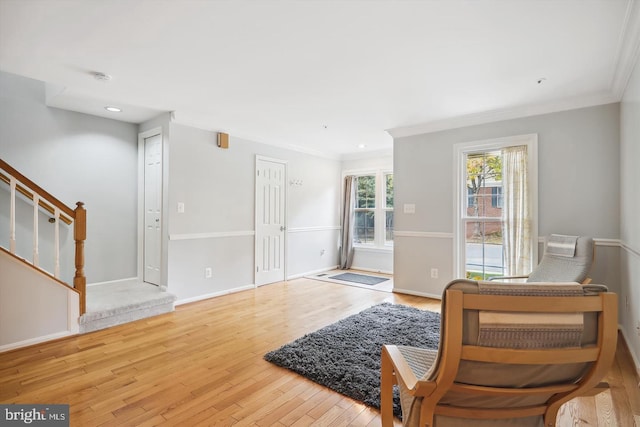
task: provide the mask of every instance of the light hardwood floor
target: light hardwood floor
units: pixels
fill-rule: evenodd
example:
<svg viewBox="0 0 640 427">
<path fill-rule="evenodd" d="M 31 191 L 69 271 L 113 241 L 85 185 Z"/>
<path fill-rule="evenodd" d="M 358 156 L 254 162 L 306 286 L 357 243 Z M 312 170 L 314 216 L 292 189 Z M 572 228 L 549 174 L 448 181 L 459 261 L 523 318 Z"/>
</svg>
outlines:
<svg viewBox="0 0 640 427">
<path fill-rule="evenodd" d="M 175 312 L 96 332 L 0 354 L 0 403 L 70 403 L 71 426 L 235 425 L 280 426 L 380 426 L 379 412 L 262 360 L 263 354 L 305 334 L 381 302 L 386 301 L 439 311 L 439 301 L 404 295 L 381 292 L 306 279 L 298 279 L 177 307 Z M 616 361 L 607 379 L 612 389 L 595 397 L 577 399 L 564 406 L 558 426 L 634 426 L 640 426 L 640 399 L 634 367 L 626 348 L 619 344 Z"/>
</svg>

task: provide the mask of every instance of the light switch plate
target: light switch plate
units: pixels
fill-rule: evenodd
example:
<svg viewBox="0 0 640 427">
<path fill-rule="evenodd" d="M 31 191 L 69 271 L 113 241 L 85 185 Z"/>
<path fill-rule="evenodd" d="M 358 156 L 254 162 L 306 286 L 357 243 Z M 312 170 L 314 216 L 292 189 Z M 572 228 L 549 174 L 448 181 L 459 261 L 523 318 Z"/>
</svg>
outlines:
<svg viewBox="0 0 640 427">
<path fill-rule="evenodd" d="M 403 207 L 403 212 L 406 214 L 415 214 L 416 209 L 415 208 L 415 204 L 404 204 Z"/>
</svg>

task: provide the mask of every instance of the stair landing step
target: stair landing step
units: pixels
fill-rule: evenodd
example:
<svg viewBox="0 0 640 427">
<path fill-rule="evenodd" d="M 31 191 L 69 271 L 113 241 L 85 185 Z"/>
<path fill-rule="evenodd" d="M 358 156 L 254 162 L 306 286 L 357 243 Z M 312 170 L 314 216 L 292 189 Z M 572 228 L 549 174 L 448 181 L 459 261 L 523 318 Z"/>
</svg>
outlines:
<svg viewBox="0 0 640 427">
<path fill-rule="evenodd" d="M 125 281 L 117 283 L 87 286 L 87 312 L 79 318 L 80 333 L 86 333 L 170 312 L 174 310 L 175 295 L 162 291 L 159 287 L 145 283 L 134 281 Z"/>
</svg>

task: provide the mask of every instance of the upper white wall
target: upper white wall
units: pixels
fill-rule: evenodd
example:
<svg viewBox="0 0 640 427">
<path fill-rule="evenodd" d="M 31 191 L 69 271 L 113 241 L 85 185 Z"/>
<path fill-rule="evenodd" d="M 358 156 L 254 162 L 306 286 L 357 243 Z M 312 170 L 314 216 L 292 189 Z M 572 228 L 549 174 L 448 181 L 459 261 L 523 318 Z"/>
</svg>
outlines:
<svg viewBox="0 0 640 427">
<path fill-rule="evenodd" d="M 136 125 L 48 107 L 45 104 L 45 84 L 41 82 L 0 71 L 0 154 L 4 160 L 37 184 L 69 206 L 74 208 L 77 201 L 83 201 L 87 210 L 87 240 L 85 246 L 85 272 L 88 283 L 107 281 L 136 276 L 137 196 L 137 129 Z M 8 206 L 2 205 L 0 215 L 8 215 Z M 29 222 L 31 218 L 17 218 Z"/>
<path fill-rule="evenodd" d="M 620 168 L 621 190 L 621 237 L 624 242 L 639 252 L 640 250 L 640 170 L 637 163 L 640 158 L 640 66 L 636 64 L 634 71 L 630 79 L 625 93 L 621 103 L 621 163 Z"/>
<path fill-rule="evenodd" d="M 170 210 L 169 233 L 173 234 L 254 230 L 255 217 L 254 212 L 255 156 L 259 155 L 281 159 L 288 163 L 288 181 L 298 181 L 296 185 L 288 183 L 288 228 L 328 226 L 339 226 L 339 213 L 336 203 L 339 199 L 340 162 L 237 138 L 231 136 L 229 149 L 219 149 L 216 144 L 216 133 L 183 125 L 172 123 L 170 142 L 170 179 L 169 204 Z M 177 214 L 177 201 L 185 202 L 185 214 Z"/>
<path fill-rule="evenodd" d="M 576 235 L 587 235 L 602 239 L 616 239 L 620 238 L 619 135 L 619 103 L 511 120 L 395 139 L 394 146 L 395 224 L 397 231 L 422 233 L 420 237 L 395 237 L 394 282 L 397 288 L 432 295 L 440 295 L 444 284 L 453 278 L 453 233 L 454 227 L 453 144 L 461 142 L 478 141 L 516 135 L 538 133 L 539 164 L 539 234 L 543 236 L 553 233 Z M 592 276 L 595 282 L 603 282 L 616 290 L 619 280 L 619 268 L 617 252 L 611 253 L 609 248 L 598 247 L 598 258 Z M 406 203 L 416 204 L 416 214 L 403 214 L 402 206 Z M 431 268 L 439 268 L 439 279 L 431 279 L 428 273 Z"/>
<path fill-rule="evenodd" d="M 636 64 L 628 84 L 621 103 L 621 142 L 620 153 L 621 163 L 620 167 L 621 195 L 621 237 L 624 247 L 621 253 L 621 278 L 620 301 L 621 325 L 627 342 L 634 357 L 636 368 L 640 373 L 640 340 L 636 328 L 640 326 L 640 174 L 638 163 L 640 156 L 640 60 Z"/>
</svg>

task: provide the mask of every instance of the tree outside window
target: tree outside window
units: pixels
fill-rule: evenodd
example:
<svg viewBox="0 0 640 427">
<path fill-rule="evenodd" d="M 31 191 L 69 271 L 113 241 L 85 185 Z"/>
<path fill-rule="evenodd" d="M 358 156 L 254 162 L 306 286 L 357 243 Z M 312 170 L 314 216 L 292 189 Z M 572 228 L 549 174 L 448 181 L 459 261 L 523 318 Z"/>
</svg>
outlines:
<svg viewBox="0 0 640 427">
<path fill-rule="evenodd" d="M 500 151 L 483 151 L 485 152 L 467 153 L 466 158 L 466 178 L 467 200 L 465 228 L 466 260 L 466 277 L 476 279 L 486 279 L 503 273 L 502 234 L 502 210 L 496 206 L 497 194 L 497 188 L 502 189 L 502 159 Z"/>
<path fill-rule="evenodd" d="M 354 243 L 367 244 L 373 244 L 375 240 L 375 184 L 376 179 L 375 175 L 368 175 L 364 176 L 360 176 L 356 178 L 356 193 L 354 239 Z"/>
<path fill-rule="evenodd" d="M 394 229 L 393 224 L 394 214 L 393 210 L 394 204 L 394 195 L 393 178 L 393 174 L 389 173 L 384 175 L 385 189 L 385 208 L 384 206 L 385 214 L 385 244 L 389 244 L 393 242 L 393 233 Z"/>
</svg>

